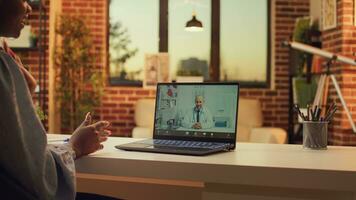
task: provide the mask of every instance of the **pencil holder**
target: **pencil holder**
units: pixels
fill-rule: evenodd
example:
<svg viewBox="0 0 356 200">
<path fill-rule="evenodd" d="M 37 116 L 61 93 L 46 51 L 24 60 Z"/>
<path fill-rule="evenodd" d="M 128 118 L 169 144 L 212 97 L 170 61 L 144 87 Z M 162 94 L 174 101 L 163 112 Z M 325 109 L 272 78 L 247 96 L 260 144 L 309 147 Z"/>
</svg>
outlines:
<svg viewBox="0 0 356 200">
<path fill-rule="evenodd" d="M 320 150 L 327 149 L 328 123 L 329 122 L 319 121 L 304 121 L 303 124 L 303 148 Z"/>
</svg>

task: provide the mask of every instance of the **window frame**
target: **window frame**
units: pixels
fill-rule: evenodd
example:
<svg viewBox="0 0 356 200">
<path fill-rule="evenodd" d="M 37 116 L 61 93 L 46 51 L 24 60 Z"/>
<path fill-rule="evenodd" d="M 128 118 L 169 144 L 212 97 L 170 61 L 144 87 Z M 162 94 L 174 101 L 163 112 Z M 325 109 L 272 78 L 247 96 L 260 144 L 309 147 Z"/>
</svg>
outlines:
<svg viewBox="0 0 356 200">
<path fill-rule="evenodd" d="M 210 78 L 210 82 L 227 82 L 220 80 L 220 4 L 221 0 L 211 0 L 211 38 L 210 59 L 209 72 Z M 241 88 L 270 88 L 271 84 L 271 71 L 272 61 L 271 57 L 272 53 L 271 45 L 272 41 L 271 28 L 271 19 L 272 9 L 271 0 L 266 0 L 267 2 L 267 56 L 266 77 L 266 81 L 261 81 L 257 82 L 253 81 L 243 81 L 235 80 L 230 82 L 239 81 Z M 159 0 L 159 41 L 158 48 L 159 52 L 168 52 L 168 32 L 169 10 L 168 8 L 169 4 L 169 0 Z M 110 83 L 110 62 L 106 62 L 108 66 L 107 65 L 106 71 L 108 79 L 107 80 L 109 86 L 125 86 L 142 87 L 143 83 L 134 85 L 130 84 L 114 84 Z M 107 9 L 107 34 L 109 34 L 110 22 L 110 7 L 109 9 L 110 4 L 108 0 Z M 109 37 L 107 37 L 107 60 L 109 61 L 109 49 L 110 41 Z"/>
</svg>

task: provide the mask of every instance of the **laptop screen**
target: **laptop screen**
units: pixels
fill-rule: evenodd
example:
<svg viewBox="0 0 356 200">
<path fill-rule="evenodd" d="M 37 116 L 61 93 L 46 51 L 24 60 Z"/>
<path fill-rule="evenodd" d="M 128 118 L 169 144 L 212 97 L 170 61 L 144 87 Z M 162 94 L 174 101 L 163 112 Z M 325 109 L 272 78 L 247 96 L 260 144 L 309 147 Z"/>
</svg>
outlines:
<svg viewBox="0 0 356 200">
<path fill-rule="evenodd" d="M 239 85 L 236 83 L 162 83 L 157 86 L 156 106 L 155 115 L 154 134 L 155 138 L 182 138 L 194 138 L 198 139 L 205 138 L 209 140 L 220 139 L 224 141 L 235 141 L 236 135 L 238 99 L 239 91 Z"/>
</svg>

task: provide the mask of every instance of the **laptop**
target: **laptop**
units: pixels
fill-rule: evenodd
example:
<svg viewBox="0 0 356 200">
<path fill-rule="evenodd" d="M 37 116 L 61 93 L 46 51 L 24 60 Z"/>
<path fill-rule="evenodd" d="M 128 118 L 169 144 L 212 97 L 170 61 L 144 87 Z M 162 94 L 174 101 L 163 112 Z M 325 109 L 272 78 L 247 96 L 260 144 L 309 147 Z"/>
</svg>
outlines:
<svg viewBox="0 0 356 200">
<path fill-rule="evenodd" d="M 218 152 L 229 151 L 235 149 L 238 111 L 239 87 L 239 83 L 160 83 L 157 85 L 154 123 L 153 138 L 115 146 L 117 148 L 123 150 L 164 153 L 192 155 L 205 155 Z"/>
</svg>

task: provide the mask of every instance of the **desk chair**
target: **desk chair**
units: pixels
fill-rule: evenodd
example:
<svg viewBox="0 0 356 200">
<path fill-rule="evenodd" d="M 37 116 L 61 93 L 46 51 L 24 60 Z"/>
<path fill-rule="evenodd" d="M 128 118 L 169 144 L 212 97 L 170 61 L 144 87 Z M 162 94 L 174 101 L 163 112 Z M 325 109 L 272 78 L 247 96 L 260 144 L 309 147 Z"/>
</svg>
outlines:
<svg viewBox="0 0 356 200">
<path fill-rule="evenodd" d="M 133 130 L 132 133 L 132 137 L 135 138 L 152 138 L 153 136 L 153 127 L 155 108 L 155 99 L 139 99 L 136 104 L 135 107 L 135 112 L 134 119 L 136 126 Z"/>
</svg>

